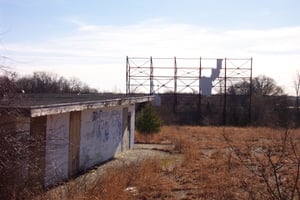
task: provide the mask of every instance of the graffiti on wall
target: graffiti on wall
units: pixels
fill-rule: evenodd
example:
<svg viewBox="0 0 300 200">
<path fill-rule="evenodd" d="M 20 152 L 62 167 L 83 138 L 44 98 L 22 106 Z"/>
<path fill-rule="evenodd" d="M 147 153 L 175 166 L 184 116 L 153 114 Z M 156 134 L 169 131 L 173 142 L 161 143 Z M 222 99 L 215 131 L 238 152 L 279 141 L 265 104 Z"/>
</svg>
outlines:
<svg viewBox="0 0 300 200">
<path fill-rule="evenodd" d="M 108 142 L 110 140 L 120 140 L 122 136 L 122 131 L 121 114 L 122 114 L 120 110 L 107 111 L 103 111 L 99 110 L 101 111 L 94 111 L 92 114 L 92 121 L 93 127 L 92 131 L 93 135 L 95 135 L 97 140 L 99 140 L 104 143 Z"/>
<path fill-rule="evenodd" d="M 111 110 L 106 109 L 102 110 L 90 110 L 82 112 L 82 120 L 80 146 L 80 169 L 83 170 L 105 161 L 113 157 L 116 153 L 120 151 L 122 142 L 123 125 L 122 124 L 123 114 L 122 109 L 117 109 Z"/>
<path fill-rule="evenodd" d="M 112 126 L 115 127 L 116 135 L 117 138 L 116 139 L 120 140 L 122 137 L 122 130 L 121 115 L 121 111 L 114 110 L 113 112 L 112 110 Z"/>
</svg>

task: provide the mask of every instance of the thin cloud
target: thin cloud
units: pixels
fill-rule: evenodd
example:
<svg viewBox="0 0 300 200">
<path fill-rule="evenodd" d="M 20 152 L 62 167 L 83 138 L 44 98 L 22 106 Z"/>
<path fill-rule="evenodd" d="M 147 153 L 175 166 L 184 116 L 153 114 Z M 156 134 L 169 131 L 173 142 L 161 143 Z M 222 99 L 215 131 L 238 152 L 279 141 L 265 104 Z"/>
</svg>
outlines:
<svg viewBox="0 0 300 200">
<path fill-rule="evenodd" d="M 93 83 L 93 87 L 103 88 L 107 90 L 117 87 L 123 89 L 125 82 L 125 57 L 128 56 L 183 57 L 253 57 L 255 62 L 254 69 L 255 75 L 264 73 L 268 76 L 283 78 L 280 74 L 282 73 L 279 67 L 284 63 L 292 67 L 285 71 L 285 79 L 290 78 L 300 65 L 299 61 L 294 59 L 294 55 L 299 54 L 300 40 L 300 27 L 287 27 L 275 29 L 257 30 L 227 30 L 207 28 L 189 24 L 171 24 L 159 19 L 126 26 L 104 26 L 84 23 L 76 19 L 69 19 L 68 22 L 74 24 L 74 31 L 67 36 L 48 41 L 42 43 L 26 44 L 17 43 L 13 44 L 6 44 L 5 47 L 11 55 L 7 55 L 16 59 L 20 58 L 33 62 L 20 65 L 19 68 L 27 68 L 31 70 L 41 67 L 44 69 L 53 69 L 60 74 L 78 77 L 89 83 Z M 101 69 L 95 77 L 95 73 L 83 72 L 82 69 L 86 71 L 96 70 L 97 67 Z M 114 74 L 115 80 L 106 80 L 112 74 Z M 277 66 L 277 70 L 270 70 Z M 98 80 L 99 85 L 96 85 Z"/>
</svg>

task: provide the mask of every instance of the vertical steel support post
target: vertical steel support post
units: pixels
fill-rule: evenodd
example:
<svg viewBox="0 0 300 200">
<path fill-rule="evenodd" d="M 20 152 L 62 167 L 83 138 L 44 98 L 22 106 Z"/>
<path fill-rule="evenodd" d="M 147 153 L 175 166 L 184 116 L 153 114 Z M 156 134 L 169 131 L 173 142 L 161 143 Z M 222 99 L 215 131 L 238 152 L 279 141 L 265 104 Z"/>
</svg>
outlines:
<svg viewBox="0 0 300 200">
<path fill-rule="evenodd" d="M 226 125 L 227 121 L 227 107 L 226 109 L 227 105 L 227 60 L 225 57 L 225 63 L 224 67 L 225 65 L 224 80 L 224 95 L 223 110 L 223 125 Z"/>
<path fill-rule="evenodd" d="M 199 84 L 198 89 L 199 87 L 198 91 L 199 89 L 198 104 L 198 111 L 200 119 L 201 121 L 202 117 L 201 108 L 202 100 L 202 96 L 201 85 L 202 69 L 202 60 L 200 56 L 199 65 Z"/>
<path fill-rule="evenodd" d="M 153 77 L 154 79 L 153 72 L 153 64 L 152 55 L 150 58 L 150 95 L 153 95 L 154 93 L 154 88 Z"/>
<path fill-rule="evenodd" d="M 178 102 L 177 95 L 177 61 L 175 56 L 174 59 L 174 99 L 173 112 L 176 113 L 177 103 L 178 103 L 177 100 Z"/>
<path fill-rule="evenodd" d="M 177 64 L 176 57 L 174 57 L 174 93 L 177 94 Z"/>
<path fill-rule="evenodd" d="M 127 55 L 126 60 L 126 95 L 129 95 L 130 93 L 130 68 L 129 59 Z"/>
<path fill-rule="evenodd" d="M 250 83 L 249 88 L 250 86 L 249 91 L 249 122 L 251 125 L 252 117 L 252 88 L 253 90 L 252 85 L 252 70 L 253 58 L 251 57 L 250 63 L 251 61 L 250 70 Z"/>
</svg>

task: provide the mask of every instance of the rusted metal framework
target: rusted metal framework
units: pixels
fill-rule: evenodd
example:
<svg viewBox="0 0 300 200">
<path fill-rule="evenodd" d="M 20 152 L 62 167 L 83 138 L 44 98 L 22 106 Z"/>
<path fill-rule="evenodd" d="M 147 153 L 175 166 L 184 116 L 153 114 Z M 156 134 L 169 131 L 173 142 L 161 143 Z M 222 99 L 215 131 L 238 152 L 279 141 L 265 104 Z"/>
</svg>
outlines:
<svg viewBox="0 0 300 200">
<path fill-rule="evenodd" d="M 155 94 L 168 93 L 173 93 L 176 99 L 177 94 L 186 93 L 199 94 L 199 113 L 201 109 L 201 100 L 202 96 L 220 95 L 224 95 L 223 104 L 224 124 L 226 121 L 226 114 L 228 90 L 229 88 L 239 82 L 248 82 L 250 87 L 249 102 L 249 117 L 251 120 L 251 99 L 252 93 L 251 89 L 252 81 L 252 58 L 204 58 L 200 57 L 196 58 L 180 58 L 176 57 L 172 58 L 135 57 L 126 57 L 126 94 L 141 93 Z"/>
</svg>

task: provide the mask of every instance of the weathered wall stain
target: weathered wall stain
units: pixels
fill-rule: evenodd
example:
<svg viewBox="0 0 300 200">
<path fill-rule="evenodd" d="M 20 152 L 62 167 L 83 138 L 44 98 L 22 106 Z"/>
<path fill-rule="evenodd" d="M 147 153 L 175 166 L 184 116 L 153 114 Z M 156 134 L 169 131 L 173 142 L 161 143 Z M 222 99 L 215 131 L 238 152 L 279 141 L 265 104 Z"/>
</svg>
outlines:
<svg viewBox="0 0 300 200">
<path fill-rule="evenodd" d="M 68 168 L 69 136 L 69 113 L 64 114 L 50 115 L 47 118 L 47 125 L 46 148 L 46 159 L 45 180 L 45 184 L 46 186 L 65 179 L 68 177 Z"/>
<path fill-rule="evenodd" d="M 122 133 L 121 112 L 120 110 L 107 111 L 103 111 L 102 110 L 98 111 L 94 111 L 93 110 L 91 119 L 93 126 L 93 128 L 92 133 L 88 134 L 91 137 L 96 134 L 96 138 L 101 140 L 104 143 L 108 142 L 111 138 L 112 136 L 112 139 L 121 139 Z M 117 137 L 114 136 L 118 135 L 117 136 Z"/>
<path fill-rule="evenodd" d="M 116 128 L 117 138 L 113 138 L 115 139 L 119 139 L 118 140 L 122 139 L 122 124 L 121 120 L 122 120 L 121 118 L 122 114 L 121 116 L 121 111 L 117 111 L 116 110 L 112 111 L 112 126 Z"/>
<path fill-rule="evenodd" d="M 121 149 L 122 135 L 122 109 L 116 109 L 114 110 L 94 110 L 86 111 L 82 112 L 81 140 L 80 147 L 81 145 L 80 154 L 80 168 L 83 170 L 113 157 L 116 153 L 120 151 Z"/>
</svg>

